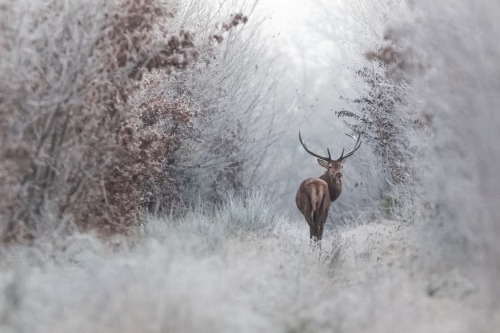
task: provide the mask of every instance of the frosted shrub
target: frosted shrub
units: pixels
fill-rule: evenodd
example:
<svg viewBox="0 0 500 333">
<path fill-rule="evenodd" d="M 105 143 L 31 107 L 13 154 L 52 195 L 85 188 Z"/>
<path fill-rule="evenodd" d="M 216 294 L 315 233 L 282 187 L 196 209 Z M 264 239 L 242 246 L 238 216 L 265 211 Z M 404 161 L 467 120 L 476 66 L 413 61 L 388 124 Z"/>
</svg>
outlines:
<svg viewBox="0 0 500 333">
<path fill-rule="evenodd" d="M 210 183 L 204 182 L 198 192 L 214 192 L 211 185 L 221 183 L 214 196 L 207 198 L 216 200 L 218 189 L 241 187 L 243 162 L 250 158 L 242 150 L 241 115 L 224 122 L 233 109 L 218 107 L 215 113 L 211 104 L 194 103 L 188 92 L 176 93 L 175 76 L 189 68 L 194 81 L 203 81 L 206 70 L 198 55 L 219 57 L 218 48 L 236 26 L 243 25 L 249 20 L 242 14 L 228 15 L 230 20 L 212 31 L 218 35 L 196 37 L 174 20 L 182 4 L 155 0 L 73 1 L 50 0 L 7 2 L 0 5 L 0 167 L 0 231 L 6 239 L 31 239 L 58 229 L 70 229 L 76 226 L 82 229 L 99 228 L 107 233 L 125 231 L 138 223 L 138 213 L 143 210 L 162 212 L 173 207 L 181 207 L 198 182 L 189 183 L 190 171 L 198 165 L 202 178 L 210 178 Z M 212 81 L 203 92 L 206 99 L 217 99 L 223 92 L 214 92 L 219 85 Z M 238 86 L 245 86 L 238 72 L 225 72 L 226 62 L 213 71 L 223 69 L 223 76 L 237 76 Z M 224 51 L 233 50 L 237 45 L 224 41 Z M 198 159 L 199 155 L 209 157 L 204 163 Z M 221 14 L 215 19 L 229 20 Z"/>
<path fill-rule="evenodd" d="M 458 1 L 452 6 L 424 1 L 415 2 L 414 9 L 417 19 L 413 26 L 416 32 L 412 41 L 425 56 L 427 71 L 422 75 L 416 75 L 416 86 L 426 102 L 426 113 L 433 129 L 431 140 L 421 145 L 425 148 L 425 154 L 420 167 L 422 183 L 421 194 L 428 203 L 428 220 L 422 224 L 422 239 L 427 247 L 438 249 L 440 255 L 435 258 L 434 267 L 441 268 L 445 262 L 459 268 L 468 274 L 480 288 L 483 296 L 490 302 L 490 310 L 498 314 L 500 290 L 497 285 L 500 274 L 500 211 L 498 207 L 500 200 L 500 179 L 498 172 L 500 153 L 498 146 L 500 139 L 500 115 L 498 111 L 500 84 L 500 48 L 497 39 L 500 33 L 498 18 L 500 14 L 500 2 L 483 1 Z"/>
<path fill-rule="evenodd" d="M 102 226 L 119 230 L 135 222 L 144 185 L 159 174 L 163 157 L 172 145 L 164 126 L 157 121 L 148 123 L 144 119 L 154 114 L 150 108 L 135 108 L 128 103 L 144 73 L 153 70 L 163 70 L 166 76 L 174 69 L 182 69 L 197 56 L 190 35 L 184 31 L 167 34 L 167 24 L 175 9 L 156 0 L 135 1 L 129 0 L 109 1 L 68 1 L 52 0 L 11 2 L 0 7 L 0 16 L 11 23 L 2 27 L 0 55 L 0 127 L 1 133 L 0 157 L 2 172 L 0 176 L 1 213 L 0 218 L 7 238 L 32 237 L 39 232 L 52 232 L 52 225 L 62 228 L 74 223 L 81 227 Z M 173 123 L 177 118 L 190 117 L 189 111 L 179 103 L 171 103 L 157 112 Z M 59 223 L 47 224 L 45 220 L 55 220 Z"/>
<path fill-rule="evenodd" d="M 223 204 L 216 212 L 215 217 L 220 224 L 221 222 L 227 232 L 231 233 L 243 233 L 254 232 L 267 234 L 273 230 L 280 218 L 281 212 L 276 206 L 271 195 L 265 192 L 257 190 L 251 190 L 246 192 L 242 195 L 228 194 Z"/>
<path fill-rule="evenodd" d="M 222 251 L 228 238 L 238 236 L 251 235 L 268 236 L 283 217 L 282 211 L 278 209 L 271 195 L 261 190 L 254 189 L 240 195 L 230 194 L 226 195 L 222 204 L 218 207 L 198 205 L 181 217 L 167 216 L 149 216 L 141 227 L 143 239 L 154 239 L 168 247 L 168 251 L 173 255 L 186 252 L 197 256 L 210 255 Z"/>
<path fill-rule="evenodd" d="M 277 81 L 273 71 L 272 39 L 266 37 L 268 33 L 259 24 L 260 17 L 251 11 L 254 1 L 249 1 L 242 5 L 245 13 L 250 15 L 250 19 L 241 14 L 232 14 L 234 2 L 222 2 L 215 5 L 207 2 L 191 2 L 182 8 L 183 15 L 179 14 L 177 22 L 180 26 L 187 24 L 193 27 L 195 34 L 195 43 L 200 46 L 198 50 L 198 61 L 183 71 L 177 73 L 162 84 L 172 100 L 180 98 L 187 101 L 191 109 L 199 111 L 193 121 L 195 132 L 184 144 L 179 159 L 179 164 L 185 166 L 183 200 L 190 205 L 200 198 L 205 202 L 222 203 L 226 192 L 230 191 L 239 192 L 253 184 L 270 181 L 264 176 L 260 177 L 264 158 L 272 158 L 272 154 L 266 154 L 274 141 L 281 126 L 280 117 L 286 117 L 285 112 L 275 111 L 275 93 Z M 210 39 L 211 43 L 205 43 L 206 39 Z"/>
<path fill-rule="evenodd" d="M 355 77 L 361 81 L 362 92 L 355 98 L 340 97 L 347 102 L 352 110 L 343 109 L 336 112 L 337 116 L 343 118 L 354 131 L 363 133 L 363 137 L 366 143 L 374 152 L 377 158 L 377 162 L 383 169 L 386 179 L 385 186 L 383 190 L 384 210 L 392 216 L 399 215 L 413 207 L 411 203 L 415 194 L 413 187 L 415 180 L 415 152 L 413 140 L 422 135 L 421 108 L 417 102 L 409 77 L 406 73 L 412 66 L 412 50 L 400 40 L 404 37 L 399 34 L 399 30 L 393 29 L 386 32 L 384 45 L 375 51 L 370 51 L 365 54 L 367 62 L 360 67 L 354 70 Z"/>
<path fill-rule="evenodd" d="M 217 253 L 223 250 L 225 240 L 226 236 L 222 225 L 217 223 L 203 212 L 199 211 L 197 212 L 191 212 L 181 218 L 153 217 L 149 217 L 147 221 L 142 228 L 142 235 L 144 239 L 155 241 L 165 247 L 168 253 L 173 256 L 190 254 L 199 257 L 210 255 Z"/>
</svg>

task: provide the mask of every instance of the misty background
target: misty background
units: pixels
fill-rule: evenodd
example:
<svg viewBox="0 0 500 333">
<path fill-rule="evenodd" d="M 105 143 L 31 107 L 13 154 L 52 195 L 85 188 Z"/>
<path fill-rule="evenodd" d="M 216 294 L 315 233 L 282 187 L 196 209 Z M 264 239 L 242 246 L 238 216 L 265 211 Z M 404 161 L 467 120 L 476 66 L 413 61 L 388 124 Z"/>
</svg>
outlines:
<svg viewBox="0 0 500 333">
<path fill-rule="evenodd" d="M 349 332 L 494 332 L 500 323 L 500 266 L 499 225 L 500 179 L 497 174 L 499 133 L 500 47 L 496 40 L 500 33 L 500 5 L 487 0 L 438 3 L 427 1 L 254 1 L 62 0 L 0 1 L 0 332 Z M 331 205 L 321 249 L 310 244 L 306 222 L 295 206 L 295 195 L 301 180 L 324 172 L 315 159 L 304 151 L 298 140 L 299 129 L 311 150 L 324 155 L 328 146 L 335 158 L 354 144 L 344 133 L 362 132 L 362 147 L 345 163 L 342 195 Z"/>
</svg>

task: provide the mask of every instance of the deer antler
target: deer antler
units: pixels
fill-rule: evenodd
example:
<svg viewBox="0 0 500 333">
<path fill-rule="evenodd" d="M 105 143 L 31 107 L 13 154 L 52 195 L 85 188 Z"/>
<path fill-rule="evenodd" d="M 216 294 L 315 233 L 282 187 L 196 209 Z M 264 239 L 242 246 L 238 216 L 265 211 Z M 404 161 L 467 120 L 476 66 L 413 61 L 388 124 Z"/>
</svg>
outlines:
<svg viewBox="0 0 500 333">
<path fill-rule="evenodd" d="M 345 133 L 345 135 L 350 137 L 355 140 L 355 144 L 352 150 L 350 151 L 344 156 L 344 148 L 340 157 L 337 161 L 341 161 L 353 155 L 355 151 L 356 151 L 360 148 L 361 144 L 361 136 L 359 133 L 357 138 L 353 135 L 352 135 Z"/>
<path fill-rule="evenodd" d="M 329 157 L 325 157 L 317 154 L 309 150 L 306 145 L 302 139 L 300 131 L 299 132 L 299 139 L 301 144 L 306 151 L 308 153 L 313 156 L 326 161 L 331 161 L 331 156 L 329 148 L 327 148 L 328 156 Z"/>
</svg>

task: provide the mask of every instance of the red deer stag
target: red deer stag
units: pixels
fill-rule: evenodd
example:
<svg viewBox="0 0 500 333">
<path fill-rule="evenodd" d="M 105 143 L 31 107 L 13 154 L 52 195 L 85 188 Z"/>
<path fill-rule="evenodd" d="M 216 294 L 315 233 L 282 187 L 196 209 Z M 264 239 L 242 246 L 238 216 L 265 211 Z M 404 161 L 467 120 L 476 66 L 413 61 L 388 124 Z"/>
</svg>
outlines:
<svg viewBox="0 0 500 333">
<path fill-rule="evenodd" d="M 328 214 L 331 203 L 337 199 L 341 193 L 342 187 L 342 181 L 341 183 L 343 165 L 346 159 L 352 155 L 358 150 L 361 145 L 361 136 L 356 137 L 352 135 L 345 134 L 356 141 L 353 149 L 344 155 L 344 148 L 338 160 L 332 160 L 329 149 L 327 147 L 328 157 L 321 156 L 309 150 L 303 141 L 299 130 L 299 140 L 306 152 L 313 156 L 318 158 L 318 163 L 323 167 L 327 169 L 325 173 L 318 178 L 310 177 L 304 180 L 301 184 L 296 195 L 296 204 L 299 210 L 304 216 L 310 228 L 310 236 L 311 240 L 320 242 L 322 238 L 323 230 Z"/>
</svg>

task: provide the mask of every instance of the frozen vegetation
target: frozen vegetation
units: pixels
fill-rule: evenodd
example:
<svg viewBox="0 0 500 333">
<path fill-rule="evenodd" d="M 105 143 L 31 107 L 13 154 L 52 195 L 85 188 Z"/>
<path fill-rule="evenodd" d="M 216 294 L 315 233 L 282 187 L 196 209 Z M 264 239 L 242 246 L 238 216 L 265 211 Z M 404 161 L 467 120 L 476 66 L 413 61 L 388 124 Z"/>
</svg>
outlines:
<svg viewBox="0 0 500 333">
<path fill-rule="evenodd" d="M 500 131 L 500 45 L 499 4 L 487 0 L 438 3 L 431 1 L 363 1 L 339 5 L 335 14 L 329 1 L 316 0 L 308 13 L 324 23 L 317 36 L 343 41 L 348 66 L 338 61 L 322 71 L 293 76 L 290 54 L 308 54 L 307 49 L 278 53 L 279 39 L 269 36 L 266 7 L 258 3 L 194 1 L 120 0 L 106 1 L 0 1 L 0 333 L 66 332 L 496 332 L 500 326 L 500 179 L 498 175 Z M 310 242 L 307 224 L 292 204 L 295 191 L 305 176 L 320 175 L 320 168 L 302 151 L 296 135 L 310 117 L 321 123 L 307 132 L 308 146 L 341 151 L 345 131 L 363 131 L 363 147 L 345 164 L 344 191 L 332 208 L 320 249 Z M 340 82 L 344 93 L 324 111 L 300 110 L 306 97 L 293 95 L 292 85 L 303 86 L 312 81 L 310 98 L 332 94 L 330 82 Z M 329 18 L 342 15 L 341 25 Z M 303 59 L 305 69 L 316 61 Z"/>
<path fill-rule="evenodd" d="M 91 235 L 76 234 L 71 237 L 44 239 L 32 247 L 14 247 L 3 253 L 0 284 L 3 294 L 1 308 L 2 331 L 9 332 L 315 332 L 362 332 L 368 330 L 376 332 L 453 332 L 488 331 L 490 327 L 481 307 L 474 303 L 477 286 L 453 270 L 438 272 L 429 278 L 421 265 L 431 254 L 419 246 L 414 236 L 415 229 L 397 221 L 388 220 L 340 228 L 326 233 L 322 253 L 308 247 L 308 236 L 303 220 L 283 215 L 271 202 L 271 198 L 259 193 L 252 193 L 250 199 L 232 198 L 214 214 L 198 209 L 179 220 L 151 217 L 135 235 L 115 238 L 105 244 Z"/>
</svg>

